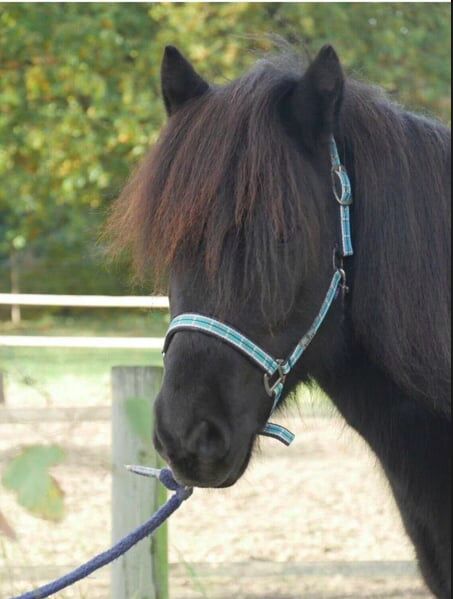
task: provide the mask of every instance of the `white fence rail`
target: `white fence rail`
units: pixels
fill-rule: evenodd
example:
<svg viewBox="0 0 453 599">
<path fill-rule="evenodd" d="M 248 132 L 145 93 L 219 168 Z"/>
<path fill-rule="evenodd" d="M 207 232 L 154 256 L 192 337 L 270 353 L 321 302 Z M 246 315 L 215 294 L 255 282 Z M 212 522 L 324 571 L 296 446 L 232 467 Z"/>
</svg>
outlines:
<svg viewBox="0 0 453 599">
<path fill-rule="evenodd" d="M 109 308 L 123 308 L 169 309 L 169 304 L 168 298 L 164 296 L 98 296 L 60 295 L 24 294 L 0 293 L 0 305 L 64 307 Z M 126 349 L 149 350 L 161 350 L 164 342 L 163 338 L 141 337 L 91 337 L 63 336 L 1 335 L 0 340 L 0 347 L 71 348 L 96 349 Z"/>
<path fill-rule="evenodd" d="M 79 336 L 69 337 L 47 336 L 25 336 L 0 336 L 0 347 L 5 347 L 66 348 L 101 349 L 126 349 L 149 350 L 162 350 L 164 341 L 163 338 L 129 337 L 83 337 Z"/>
<path fill-rule="evenodd" d="M 26 294 L 18 294 L 0 293 L 0 305 L 63 307 L 111 308 L 137 308 L 160 309 L 168 309 L 169 305 L 168 297 L 162 296 L 98 296 L 60 295 Z"/>
</svg>

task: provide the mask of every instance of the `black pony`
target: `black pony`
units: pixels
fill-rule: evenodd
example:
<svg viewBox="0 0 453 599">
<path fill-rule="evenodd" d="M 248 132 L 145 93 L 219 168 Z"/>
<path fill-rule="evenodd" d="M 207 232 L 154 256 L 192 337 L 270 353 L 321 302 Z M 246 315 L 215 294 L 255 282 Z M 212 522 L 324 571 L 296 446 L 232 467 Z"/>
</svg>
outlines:
<svg viewBox="0 0 453 599">
<path fill-rule="evenodd" d="M 286 394 L 302 381 L 316 381 L 328 394 L 348 423 L 362 435 L 379 459 L 387 475 L 408 533 L 416 548 L 422 573 L 435 596 L 444 599 L 451 597 L 450 316 L 450 132 L 439 123 L 410 113 L 389 101 L 381 91 L 345 77 L 334 49 L 327 45 L 305 70 L 295 55 L 263 59 L 245 76 L 222 87 L 208 85 L 174 47 L 166 48 L 162 70 L 163 97 L 170 119 L 157 145 L 133 177 L 115 207 L 110 224 L 121 246 L 132 248 L 138 270 L 168 273 L 172 316 L 191 311 L 216 317 L 243 332 L 274 356 L 286 356 L 317 315 L 332 274 L 332 249 L 338 238 L 338 208 L 332 192 L 329 142 L 333 133 L 351 179 L 354 193 L 353 222 L 355 256 L 346 263 L 350 292 L 343 301 L 336 302 L 325 323 L 287 381 Z M 236 483 L 248 465 L 258 435 L 269 415 L 271 400 L 264 391 L 261 371 L 226 344 L 198 332 L 176 333 L 166 357 L 164 384 L 157 401 L 155 445 L 185 484 L 222 488 Z"/>
</svg>

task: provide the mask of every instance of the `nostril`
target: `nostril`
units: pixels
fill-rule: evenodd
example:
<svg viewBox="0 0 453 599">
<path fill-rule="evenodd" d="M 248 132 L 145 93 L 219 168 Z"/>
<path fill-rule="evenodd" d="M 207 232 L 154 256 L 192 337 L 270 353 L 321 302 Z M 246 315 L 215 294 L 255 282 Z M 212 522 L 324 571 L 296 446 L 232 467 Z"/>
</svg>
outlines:
<svg viewBox="0 0 453 599">
<path fill-rule="evenodd" d="M 229 449 L 229 442 L 225 433 L 219 426 L 214 423 L 205 420 L 196 425 L 189 436 L 187 448 L 192 453 L 196 455 L 201 459 L 210 461 L 222 459 L 227 453 Z"/>
</svg>

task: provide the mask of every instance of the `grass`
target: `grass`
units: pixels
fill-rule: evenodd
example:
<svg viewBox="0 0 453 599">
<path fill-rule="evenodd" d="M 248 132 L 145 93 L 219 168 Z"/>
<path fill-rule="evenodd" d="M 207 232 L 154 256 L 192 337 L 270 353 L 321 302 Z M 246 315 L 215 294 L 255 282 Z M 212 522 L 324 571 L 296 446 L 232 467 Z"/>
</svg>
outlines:
<svg viewBox="0 0 453 599">
<path fill-rule="evenodd" d="M 201 579 L 196 569 L 193 565 L 188 563 L 185 559 L 183 553 L 179 549 L 175 547 L 180 563 L 184 566 L 187 576 L 194 591 L 196 591 L 198 595 L 204 599 L 209 599 L 207 592 L 207 590 L 203 584 Z"/>
<path fill-rule="evenodd" d="M 70 404 L 74 405 L 106 403 L 110 402 L 110 371 L 113 366 L 158 366 L 162 364 L 161 352 L 153 350 L 91 349 L 27 348 L 12 348 L 0 347 L 0 369 L 6 376 L 6 385 L 7 403 L 20 407 L 46 405 Z M 160 312 L 110 317 L 68 316 L 59 318 L 47 316 L 34 320 L 25 321 L 15 327 L 8 322 L 0 323 L 0 334 L 17 335 L 92 336 L 164 336 L 168 323 L 168 314 Z"/>
<path fill-rule="evenodd" d="M 108 336 L 162 336 L 165 332 L 169 322 L 168 312 L 161 310 L 150 311 L 137 309 L 129 313 L 123 310 L 117 311 L 113 309 L 109 311 L 92 309 L 88 315 L 86 311 L 73 312 L 69 315 L 55 316 L 51 314 L 44 315 L 37 318 L 25 318 L 20 325 L 14 325 L 8 320 L 0 321 L 0 334 L 7 335 L 51 335 Z"/>
</svg>

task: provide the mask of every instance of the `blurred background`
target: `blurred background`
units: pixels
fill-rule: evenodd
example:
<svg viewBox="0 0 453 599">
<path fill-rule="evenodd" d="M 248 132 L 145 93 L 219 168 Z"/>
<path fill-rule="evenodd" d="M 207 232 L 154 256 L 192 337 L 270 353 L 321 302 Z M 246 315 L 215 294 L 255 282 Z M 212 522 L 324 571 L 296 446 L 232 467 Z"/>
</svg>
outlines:
<svg viewBox="0 0 453 599">
<path fill-rule="evenodd" d="M 160 61 L 165 44 L 177 45 L 208 80 L 220 83 L 237 76 L 272 46 L 266 34 L 278 34 L 313 55 L 326 42 L 334 43 L 349 74 L 382 86 L 396 100 L 417 111 L 450 122 L 451 26 L 450 4 L 396 3 L 270 3 L 206 3 L 0 4 L 0 293 L 95 295 L 146 295 L 154 289 L 152 280 L 143 287 L 132 284 L 127 264 L 107 265 L 99 233 L 109 208 L 133 168 L 156 138 L 165 119 L 159 88 Z M 238 487 L 222 494 L 205 494 L 174 519 L 170 531 L 170 559 L 173 570 L 171 599 L 198 597 L 335 597 L 427 597 L 412 565 L 413 556 L 376 465 L 361 444 L 333 415 L 324 398 L 301 391 L 302 418 L 288 414 L 300 437 L 293 453 L 263 442 L 262 456 Z M 108 421 L 43 421 L 36 409 L 106 407 L 110 405 L 110 368 L 115 365 L 160 364 L 160 352 L 150 350 L 13 347 L 0 344 L 0 462 L 0 597 L 6 597 L 84 560 L 110 543 L 110 429 Z M 0 335 L 162 337 L 169 319 L 166 310 L 0 306 Z M 108 574 L 101 574 L 60 597 L 108 598 Z M 291 469 L 297 470 L 297 485 L 284 475 Z"/>
</svg>

